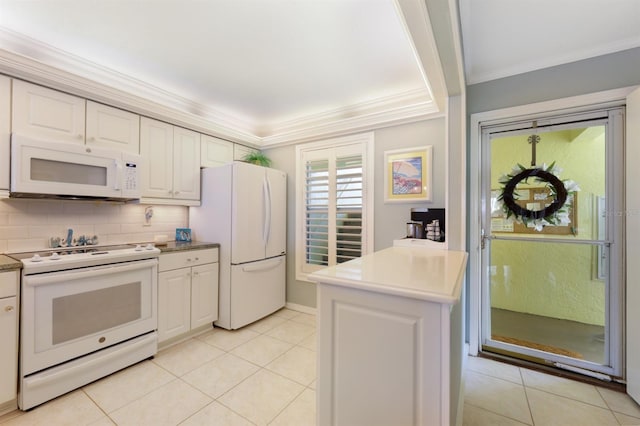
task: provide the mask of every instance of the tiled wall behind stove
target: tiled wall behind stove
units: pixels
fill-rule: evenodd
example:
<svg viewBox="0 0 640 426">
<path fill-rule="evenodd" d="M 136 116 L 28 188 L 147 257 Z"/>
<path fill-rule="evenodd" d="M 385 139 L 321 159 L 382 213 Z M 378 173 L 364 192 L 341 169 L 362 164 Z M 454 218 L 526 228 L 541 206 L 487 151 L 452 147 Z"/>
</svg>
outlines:
<svg viewBox="0 0 640 426">
<path fill-rule="evenodd" d="M 98 236 L 100 245 L 145 242 L 153 241 L 155 235 L 167 235 L 169 241 L 175 240 L 175 228 L 188 226 L 188 207 L 153 205 L 153 215 L 149 226 L 145 226 L 145 209 L 148 205 L 126 204 L 86 201 L 30 200 L 0 200 L 0 253 L 10 253 L 43 249 L 49 247 L 49 237 L 65 237 L 69 228 L 73 229 L 74 235 Z"/>
</svg>

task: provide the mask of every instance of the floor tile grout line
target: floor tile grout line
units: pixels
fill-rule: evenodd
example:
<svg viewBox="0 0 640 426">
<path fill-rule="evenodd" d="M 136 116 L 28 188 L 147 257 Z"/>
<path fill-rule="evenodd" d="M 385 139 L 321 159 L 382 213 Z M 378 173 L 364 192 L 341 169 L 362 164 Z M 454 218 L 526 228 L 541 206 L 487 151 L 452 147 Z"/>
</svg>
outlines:
<svg viewBox="0 0 640 426">
<path fill-rule="evenodd" d="M 522 424 L 527 424 L 519 420 L 514 418 L 489 409 L 469 402 L 464 402 L 464 404 L 468 405 L 477 409 L 479 409 L 490 413 L 495 415 L 515 421 Z M 534 424 L 532 423 L 527 425 L 530 426 L 534 426 Z"/>
<path fill-rule="evenodd" d="M 523 382 L 522 386 L 527 404 L 527 408 L 528 408 L 532 426 L 535 426 L 535 418 L 533 414 L 533 410 L 530 402 L 529 395 L 527 391 L 527 386 L 524 385 L 524 377 L 521 368 L 518 368 L 520 374 Z"/>
<path fill-rule="evenodd" d="M 294 397 L 272 418 L 267 422 L 267 425 L 270 425 L 279 416 L 305 392 L 306 388 L 306 387 L 303 386 L 301 391 Z"/>
</svg>

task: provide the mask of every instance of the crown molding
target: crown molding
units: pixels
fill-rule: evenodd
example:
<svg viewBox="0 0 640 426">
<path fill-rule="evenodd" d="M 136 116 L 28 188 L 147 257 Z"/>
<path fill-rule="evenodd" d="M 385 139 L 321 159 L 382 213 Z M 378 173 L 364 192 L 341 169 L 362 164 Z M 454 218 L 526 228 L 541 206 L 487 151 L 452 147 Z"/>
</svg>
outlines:
<svg viewBox="0 0 640 426">
<path fill-rule="evenodd" d="M 361 132 L 438 117 L 442 115 L 436 104 L 430 98 L 425 90 L 414 90 L 403 94 L 386 97 L 348 107 L 338 109 L 282 123 L 274 128 L 273 135 L 262 137 L 262 146 L 266 148 L 278 145 L 305 142 L 324 137 L 332 137 L 357 132 Z"/>
<path fill-rule="evenodd" d="M 438 106 L 432 99 L 428 88 L 416 90 L 372 100 L 351 106 L 309 115 L 297 119 L 259 127 L 163 89 L 55 48 L 49 45 L 0 27 L 0 73 L 123 109 L 234 142 L 260 147 L 272 147 L 276 145 L 302 142 L 324 137 L 330 137 L 433 118 L 442 114 Z"/>
</svg>

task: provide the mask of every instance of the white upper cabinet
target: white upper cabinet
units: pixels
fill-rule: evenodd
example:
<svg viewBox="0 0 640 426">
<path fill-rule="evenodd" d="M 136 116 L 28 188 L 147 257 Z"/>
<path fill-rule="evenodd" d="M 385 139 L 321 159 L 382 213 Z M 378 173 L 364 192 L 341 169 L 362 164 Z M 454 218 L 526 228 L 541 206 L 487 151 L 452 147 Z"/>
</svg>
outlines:
<svg viewBox="0 0 640 426">
<path fill-rule="evenodd" d="M 10 183 L 10 164 L 9 160 L 10 156 L 10 133 L 11 89 L 10 87 L 11 81 L 8 77 L 0 76 L 0 191 L 8 191 Z"/>
<path fill-rule="evenodd" d="M 258 150 L 242 145 L 238 144 L 234 144 L 234 152 L 233 159 L 236 160 L 243 161 L 246 155 L 252 153 L 258 152 Z"/>
<path fill-rule="evenodd" d="M 200 199 L 200 134 L 195 132 L 141 116 L 140 129 L 140 153 L 145 164 L 142 174 L 142 198 L 153 198 L 152 202 L 170 204 L 195 205 Z"/>
<path fill-rule="evenodd" d="M 173 187 L 173 197 L 178 199 L 189 200 L 200 200 L 200 153 L 201 141 L 199 133 L 186 129 L 178 127 L 174 127 L 174 144 L 173 148 L 174 156 Z"/>
<path fill-rule="evenodd" d="M 90 101 L 87 101 L 86 108 L 86 145 L 111 149 L 139 154 L 140 121 L 140 117 L 136 114 L 109 106 Z"/>
<path fill-rule="evenodd" d="M 201 167 L 215 167 L 234 161 L 234 143 L 203 134 L 201 137 Z"/>
<path fill-rule="evenodd" d="M 12 132 L 35 138 L 49 141 L 68 142 L 84 144 L 85 138 L 85 99 L 19 80 L 13 80 L 12 115 Z"/>
</svg>

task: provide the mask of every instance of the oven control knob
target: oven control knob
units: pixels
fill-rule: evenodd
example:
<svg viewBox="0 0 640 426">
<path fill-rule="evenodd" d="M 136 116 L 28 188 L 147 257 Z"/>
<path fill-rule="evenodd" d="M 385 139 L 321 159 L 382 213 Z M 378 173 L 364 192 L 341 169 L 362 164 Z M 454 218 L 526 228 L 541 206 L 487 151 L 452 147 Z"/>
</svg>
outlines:
<svg viewBox="0 0 640 426">
<path fill-rule="evenodd" d="M 29 260 L 33 262 L 38 262 L 42 261 L 42 259 L 40 255 L 36 253 L 36 254 L 32 255 L 34 256 Z"/>
<path fill-rule="evenodd" d="M 55 252 L 51 254 L 50 259 L 51 260 L 58 260 L 60 259 L 60 255 L 56 252 Z"/>
<path fill-rule="evenodd" d="M 153 250 L 154 248 L 153 244 L 149 243 L 150 244 L 147 244 L 145 248 L 147 249 L 145 250 Z"/>
<path fill-rule="evenodd" d="M 137 244 L 135 248 L 133 249 L 136 251 L 142 251 L 143 249 L 141 245 Z"/>
</svg>

